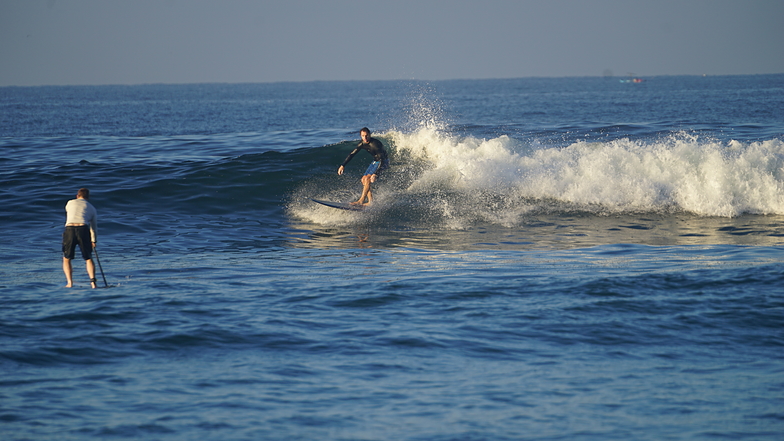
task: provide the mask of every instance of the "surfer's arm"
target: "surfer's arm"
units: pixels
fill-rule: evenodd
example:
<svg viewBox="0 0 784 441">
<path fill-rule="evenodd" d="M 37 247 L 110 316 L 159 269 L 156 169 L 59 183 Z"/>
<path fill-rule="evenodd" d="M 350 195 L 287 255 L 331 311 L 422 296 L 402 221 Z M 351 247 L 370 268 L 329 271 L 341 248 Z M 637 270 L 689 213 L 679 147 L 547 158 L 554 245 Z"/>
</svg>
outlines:
<svg viewBox="0 0 784 441">
<path fill-rule="evenodd" d="M 353 157 L 358 153 L 361 148 L 358 146 L 349 154 L 343 162 L 340 167 L 345 167 L 345 164 L 346 166 L 348 162 L 350 162 Z"/>
</svg>

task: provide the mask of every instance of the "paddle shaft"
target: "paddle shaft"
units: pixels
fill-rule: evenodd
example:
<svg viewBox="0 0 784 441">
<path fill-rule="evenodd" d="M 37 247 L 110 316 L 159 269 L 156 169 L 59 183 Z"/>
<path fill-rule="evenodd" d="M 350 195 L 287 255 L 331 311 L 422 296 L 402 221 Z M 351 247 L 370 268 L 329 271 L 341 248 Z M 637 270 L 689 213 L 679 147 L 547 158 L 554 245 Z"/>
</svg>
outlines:
<svg viewBox="0 0 784 441">
<path fill-rule="evenodd" d="M 94 248 L 93 251 L 95 254 L 96 261 L 100 270 L 104 283 L 105 283 L 105 287 L 108 287 L 108 284 L 105 277 L 104 272 L 101 265 L 97 250 L 98 249 Z"/>
</svg>

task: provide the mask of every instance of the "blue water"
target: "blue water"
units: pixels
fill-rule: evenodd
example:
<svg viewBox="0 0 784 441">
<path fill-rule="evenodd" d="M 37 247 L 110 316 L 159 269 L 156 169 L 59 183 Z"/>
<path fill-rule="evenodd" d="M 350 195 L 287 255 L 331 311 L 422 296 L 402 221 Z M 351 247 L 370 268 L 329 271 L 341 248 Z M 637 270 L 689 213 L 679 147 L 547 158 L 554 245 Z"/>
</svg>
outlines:
<svg viewBox="0 0 784 441">
<path fill-rule="evenodd" d="M 784 416 L 784 75 L 713 77 L 655 77 L 638 84 L 603 78 L 66 87 L 0 88 L 0 225 L 5 233 L 0 252 L 0 438 L 12 440 L 129 439 L 404 440 L 545 440 L 782 439 Z M 91 290 L 82 263 L 74 262 L 75 288 L 66 290 L 59 251 L 66 202 L 84 185 L 99 213 L 98 258 L 109 288 Z M 358 140 L 360 127 L 369 126 L 390 151 L 392 168 L 377 188 L 374 206 L 359 214 L 315 205 L 310 198 L 346 201 L 359 197 L 359 177 L 370 158 L 357 155 L 341 177 L 335 171 Z"/>
</svg>

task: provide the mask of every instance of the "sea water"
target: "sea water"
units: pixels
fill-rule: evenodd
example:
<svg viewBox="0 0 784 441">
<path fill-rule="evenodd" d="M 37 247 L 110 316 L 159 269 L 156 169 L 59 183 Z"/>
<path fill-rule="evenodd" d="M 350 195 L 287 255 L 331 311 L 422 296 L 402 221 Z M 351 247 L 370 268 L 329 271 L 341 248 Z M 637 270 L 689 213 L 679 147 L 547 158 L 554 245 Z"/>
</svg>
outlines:
<svg viewBox="0 0 784 441">
<path fill-rule="evenodd" d="M 784 75 L 709 77 L 652 77 L 638 84 L 606 78 L 172 85 L 0 88 L 0 226 L 0 435 L 1 439 L 505 440 L 782 439 L 784 422 Z M 98 211 L 98 289 L 91 290 L 81 259 L 74 260 L 75 289 L 64 289 L 60 245 L 66 202 L 86 186 Z M 348 201 L 359 197 L 361 174 L 371 157 L 360 153 L 339 177 L 336 169 L 356 144 L 365 125 L 389 150 L 392 166 L 374 189 L 374 205 L 360 214 L 315 205 L 309 198 Z"/>
</svg>

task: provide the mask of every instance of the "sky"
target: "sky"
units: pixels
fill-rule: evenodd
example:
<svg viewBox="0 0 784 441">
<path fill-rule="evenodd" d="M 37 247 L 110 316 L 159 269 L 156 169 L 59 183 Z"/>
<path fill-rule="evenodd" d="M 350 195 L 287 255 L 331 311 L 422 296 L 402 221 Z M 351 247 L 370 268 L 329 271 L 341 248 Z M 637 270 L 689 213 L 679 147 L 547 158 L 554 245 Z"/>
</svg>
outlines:
<svg viewBox="0 0 784 441">
<path fill-rule="evenodd" d="M 725 75 L 784 73 L 784 0 L 769 0 L 295 0 L 0 0 L 0 86 L 221 83 L 354 80 L 421 80 L 592 76 Z"/>
</svg>

